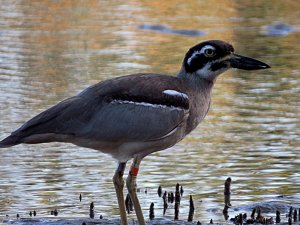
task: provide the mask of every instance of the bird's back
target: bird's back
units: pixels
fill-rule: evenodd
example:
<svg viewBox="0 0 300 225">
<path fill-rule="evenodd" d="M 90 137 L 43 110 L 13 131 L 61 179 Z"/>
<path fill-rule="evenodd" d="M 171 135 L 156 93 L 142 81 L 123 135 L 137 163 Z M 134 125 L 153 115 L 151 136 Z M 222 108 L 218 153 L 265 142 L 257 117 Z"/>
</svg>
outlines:
<svg viewBox="0 0 300 225">
<path fill-rule="evenodd" d="M 27 122 L 7 138 L 0 142 L 0 147 L 5 147 L 23 143 L 39 143 L 56 141 L 61 142 L 69 142 L 86 147 L 94 148 L 105 151 L 105 148 L 118 148 L 125 143 L 148 142 L 154 142 L 165 138 L 171 135 L 175 135 L 170 144 L 166 145 L 173 145 L 184 137 L 190 108 L 190 100 L 187 86 L 181 79 L 172 76 L 153 74 L 136 74 L 103 81 L 86 89 L 77 95 L 63 101 L 41 113 Z"/>
</svg>

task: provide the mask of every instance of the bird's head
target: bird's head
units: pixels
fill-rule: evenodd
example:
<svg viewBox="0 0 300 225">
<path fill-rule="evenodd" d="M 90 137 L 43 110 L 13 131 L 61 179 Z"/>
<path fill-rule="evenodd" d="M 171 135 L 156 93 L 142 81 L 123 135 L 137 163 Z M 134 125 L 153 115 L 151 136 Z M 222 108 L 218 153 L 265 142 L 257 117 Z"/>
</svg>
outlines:
<svg viewBox="0 0 300 225">
<path fill-rule="evenodd" d="M 254 70 L 270 68 L 270 66 L 260 61 L 247 57 L 235 54 L 234 49 L 232 45 L 223 41 L 217 40 L 211 40 L 200 43 L 189 49 L 185 56 L 183 63 L 183 67 L 184 71 L 187 75 L 192 74 L 205 79 L 214 81 L 217 77 L 217 76 L 229 69 L 234 68 L 248 70 Z"/>
</svg>

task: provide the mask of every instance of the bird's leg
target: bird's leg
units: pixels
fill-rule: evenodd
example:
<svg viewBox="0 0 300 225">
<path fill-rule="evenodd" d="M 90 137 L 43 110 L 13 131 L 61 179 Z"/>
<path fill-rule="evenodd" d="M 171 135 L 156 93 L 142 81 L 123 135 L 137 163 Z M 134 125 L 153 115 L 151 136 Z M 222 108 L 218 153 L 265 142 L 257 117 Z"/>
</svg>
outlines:
<svg viewBox="0 0 300 225">
<path fill-rule="evenodd" d="M 140 225 L 145 225 L 145 223 L 143 213 L 136 193 L 137 189 L 136 180 L 139 168 L 140 163 L 142 158 L 136 157 L 133 159 L 133 162 L 129 172 L 129 174 L 126 181 L 126 185 L 133 204 L 136 214 L 139 224 Z"/>
<path fill-rule="evenodd" d="M 124 225 L 128 225 L 126 210 L 125 205 L 124 196 L 123 192 L 124 184 L 123 176 L 126 165 L 126 161 L 125 163 L 121 162 L 120 161 L 113 177 L 113 181 L 116 192 L 117 197 L 118 201 L 119 208 L 121 220 L 121 224 Z"/>
</svg>

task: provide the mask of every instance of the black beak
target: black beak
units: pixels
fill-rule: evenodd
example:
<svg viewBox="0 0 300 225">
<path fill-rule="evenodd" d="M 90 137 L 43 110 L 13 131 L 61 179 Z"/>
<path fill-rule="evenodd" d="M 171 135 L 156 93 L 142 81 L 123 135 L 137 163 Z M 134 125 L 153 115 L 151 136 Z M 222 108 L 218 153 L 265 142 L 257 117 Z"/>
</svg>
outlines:
<svg viewBox="0 0 300 225">
<path fill-rule="evenodd" d="M 235 54 L 232 54 L 232 56 L 230 60 L 230 64 L 232 68 L 236 68 L 246 70 L 252 70 L 265 69 L 270 68 L 270 66 L 262 62 L 255 59 L 239 55 Z"/>
</svg>

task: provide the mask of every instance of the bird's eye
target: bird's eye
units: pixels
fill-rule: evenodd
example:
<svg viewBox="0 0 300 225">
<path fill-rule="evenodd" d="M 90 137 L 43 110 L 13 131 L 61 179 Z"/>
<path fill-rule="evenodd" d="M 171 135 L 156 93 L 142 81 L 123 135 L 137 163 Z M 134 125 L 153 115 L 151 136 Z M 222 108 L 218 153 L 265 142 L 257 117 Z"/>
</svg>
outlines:
<svg viewBox="0 0 300 225">
<path fill-rule="evenodd" d="M 208 48 L 204 50 L 204 55 L 207 57 L 211 57 L 215 56 L 216 53 L 214 49 L 210 48 Z"/>
</svg>

